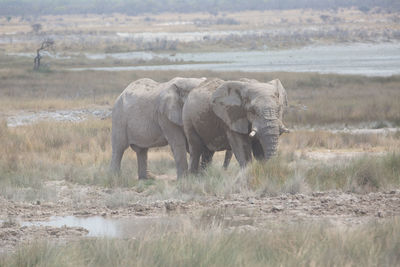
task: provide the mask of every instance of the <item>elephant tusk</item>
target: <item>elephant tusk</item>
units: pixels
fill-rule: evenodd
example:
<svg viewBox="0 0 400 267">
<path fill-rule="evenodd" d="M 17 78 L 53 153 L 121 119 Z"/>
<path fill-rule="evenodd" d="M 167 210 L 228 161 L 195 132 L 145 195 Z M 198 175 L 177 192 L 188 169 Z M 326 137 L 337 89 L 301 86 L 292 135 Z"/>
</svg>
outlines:
<svg viewBox="0 0 400 267">
<path fill-rule="evenodd" d="M 254 137 L 256 134 L 257 133 L 256 130 L 253 129 L 249 134 L 250 137 Z"/>
<path fill-rule="evenodd" d="M 288 128 L 284 127 L 280 127 L 280 134 L 286 133 L 290 133 L 290 130 Z"/>
</svg>

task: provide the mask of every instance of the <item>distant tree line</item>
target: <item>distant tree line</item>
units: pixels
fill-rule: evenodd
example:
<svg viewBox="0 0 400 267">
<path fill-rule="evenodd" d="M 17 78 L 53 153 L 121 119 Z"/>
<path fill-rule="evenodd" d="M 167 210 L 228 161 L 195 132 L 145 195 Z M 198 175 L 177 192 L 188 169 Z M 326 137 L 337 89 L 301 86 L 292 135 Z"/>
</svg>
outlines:
<svg viewBox="0 0 400 267">
<path fill-rule="evenodd" d="M 84 14 L 93 13 L 97 14 L 124 13 L 130 15 L 137 15 L 147 13 L 178 12 L 180 13 L 199 12 L 207 12 L 213 14 L 220 12 L 250 10 L 289 9 L 305 8 L 320 9 L 336 9 L 342 7 L 356 7 L 365 12 L 375 7 L 378 7 L 392 11 L 400 11 L 400 0 L 0 0 L 0 15 L 5 17 L 18 15 L 22 16 L 35 15 L 60 14 Z"/>
</svg>

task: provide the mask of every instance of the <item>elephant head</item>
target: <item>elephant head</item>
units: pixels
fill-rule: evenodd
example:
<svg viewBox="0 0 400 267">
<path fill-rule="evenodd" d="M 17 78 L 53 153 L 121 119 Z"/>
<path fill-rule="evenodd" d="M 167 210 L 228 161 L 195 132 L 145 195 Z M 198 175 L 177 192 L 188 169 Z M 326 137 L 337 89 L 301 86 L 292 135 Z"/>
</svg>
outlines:
<svg viewBox="0 0 400 267">
<path fill-rule="evenodd" d="M 164 84 L 164 88 L 161 92 L 158 105 L 158 109 L 159 113 L 166 115 L 170 121 L 178 125 L 183 127 L 182 116 L 182 111 L 183 105 L 188 95 L 191 90 L 199 85 L 207 79 L 205 78 L 183 78 L 177 77 Z"/>
<path fill-rule="evenodd" d="M 285 90 L 280 81 L 277 79 L 267 83 L 263 83 L 251 81 L 231 81 L 223 84 L 213 93 L 211 102 L 214 113 L 223 121 L 230 130 L 236 133 L 249 135 L 252 141 L 253 152 L 257 158 L 263 158 L 268 159 L 276 153 L 279 135 L 281 134 L 284 128 L 282 121 L 284 107 L 287 106 L 287 95 Z"/>
</svg>

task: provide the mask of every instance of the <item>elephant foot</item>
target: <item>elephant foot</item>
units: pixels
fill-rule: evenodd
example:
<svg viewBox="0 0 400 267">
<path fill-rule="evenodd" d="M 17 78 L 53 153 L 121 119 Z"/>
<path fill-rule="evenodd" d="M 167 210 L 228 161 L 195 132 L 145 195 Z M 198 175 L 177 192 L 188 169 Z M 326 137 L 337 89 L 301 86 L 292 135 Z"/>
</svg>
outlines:
<svg viewBox="0 0 400 267">
<path fill-rule="evenodd" d="M 139 176 L 139 180 L 146 180 L 148 179 L 155 180 L 157 176 L 154 174 L 148 171 L 147 170 L 146 176 Z"/>
</svg>

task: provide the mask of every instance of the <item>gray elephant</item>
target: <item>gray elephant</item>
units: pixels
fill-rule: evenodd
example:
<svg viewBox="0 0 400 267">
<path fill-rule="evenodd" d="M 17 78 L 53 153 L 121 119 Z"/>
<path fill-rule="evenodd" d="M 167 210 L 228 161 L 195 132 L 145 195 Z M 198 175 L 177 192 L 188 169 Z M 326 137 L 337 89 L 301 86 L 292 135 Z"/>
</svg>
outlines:
<svg viewBox="0 0 400 267">
<path fill-rule="evenodd" d="M 147 164 L 147 153 L 149 148 L 154 147 L 160 147 L 169 144 L 172 150 L 176 165 L 178 178 L 182 176 L 187 170 L 187 144 L 183 129 L 182 114 L 183 105 L 190 91 L 204 81 L 206 78 L 181 78 L 177 77 L 165 83 L 158 83 L 150 79 L 140 79 L 130 84 L 121 94 L 117 99 L 112 111 L 112 158 L 110 166 L 110 171 L 117 174 L 120 170 L 121 160 L 124 152 L 129 146 L 136 152 L 138 164 L 138 175 L 139 179 L 144 179 L 148 177 Z"/>
<path fill-rule="evenodd" d="M 202 165 L 210 161 L 214 152 L 228 149 L 232 150 L 241 167 L 245 166 L 252 158 L 252 153 L 258 159 L 269 159 L 277 151 L 278 139 L 279 135 L 288 131 L 282 122 L 283 112 L 287 104 L 287 94 L 279 79 L 266 83 L 261 83 L 254 80 L 230 81 L 226 82 L 219 79 L 213 79 L 202 84 L 197 88 L 191 91 L 184 105 L 182 115 L 185 133 L 189 144 L 190 156 L 190 172 L 198 172 L 200 156 L 204 157 Z M 208 159 L 203 155 L 209 155 Z"/>
</svg>

